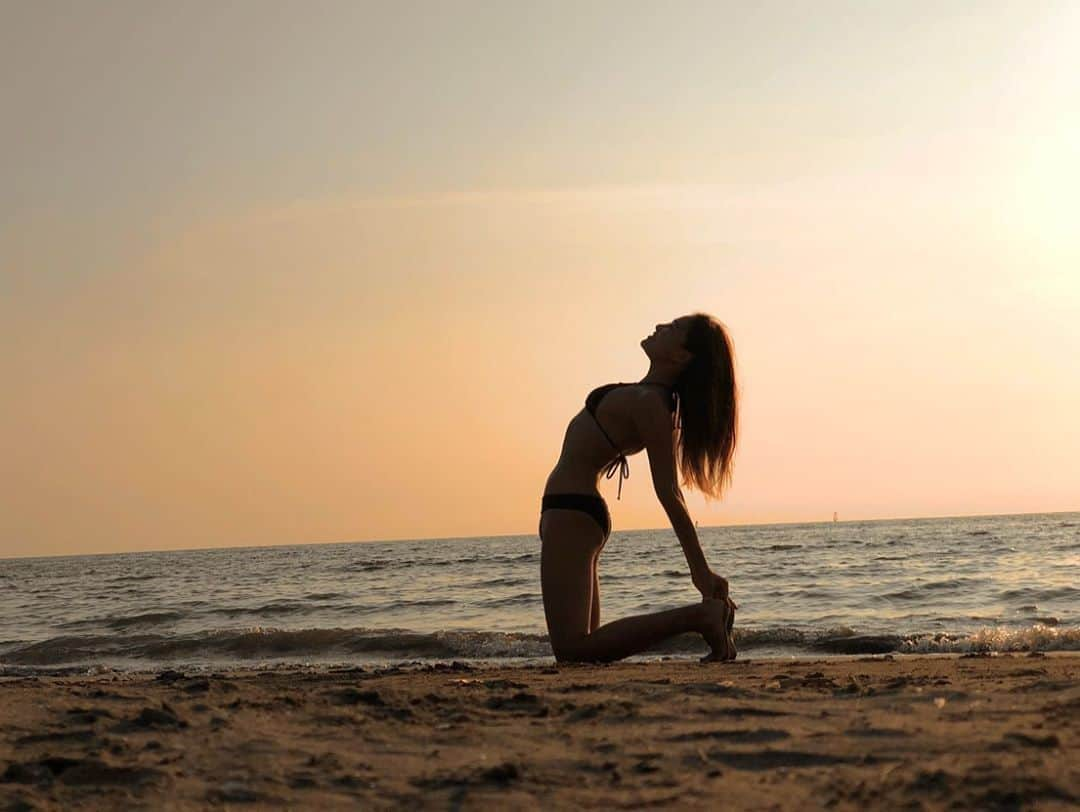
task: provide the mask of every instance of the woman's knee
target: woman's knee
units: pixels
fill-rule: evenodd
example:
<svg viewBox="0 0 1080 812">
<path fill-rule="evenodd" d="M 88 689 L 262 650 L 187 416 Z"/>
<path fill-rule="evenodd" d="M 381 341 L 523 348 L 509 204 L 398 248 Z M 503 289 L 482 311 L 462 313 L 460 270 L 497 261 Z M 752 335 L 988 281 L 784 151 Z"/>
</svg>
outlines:
<svg viewBox="0 0 1080 812">
<path fill-rule="evenodd" d="M 589 635 L 580 635 L 575 637 L 552 642 L 552 648 L 556 661 L 560 663 L 572 663 L 593 662 L 597 661 L 590 644 Z"/>
</svg>

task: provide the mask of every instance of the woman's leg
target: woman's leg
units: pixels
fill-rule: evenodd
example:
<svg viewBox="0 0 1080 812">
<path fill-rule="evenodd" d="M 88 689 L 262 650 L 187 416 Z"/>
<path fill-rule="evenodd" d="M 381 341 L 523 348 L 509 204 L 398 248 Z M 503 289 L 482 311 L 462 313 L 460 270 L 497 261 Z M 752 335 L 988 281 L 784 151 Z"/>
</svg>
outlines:
<svg viewBox="0 0 1080 812">
<path fill-rule="evenodd" d="M 575 510 L 551 509 L 543 513 L 541 525 L 543 541 L 541 567 L 541 577 L 546 619 L 553 651 L 558 661 L 613 661 L 643 651 L 670 637 L 690 631 L 702 633 L 714 650 L 726 651 L 727 608 L 723 601 L 711 601 L 656 613 L 632 616 L 591 629 L 595 579 L 593 560 L 604 540 L 602 531 L 588 514 Z"/>
<path fill-rule="evenodd" d="M 606 518 L 606 532 L 592 560 L 592 600 L 590 617 L 589 632 L 592 633 L 600 624 L 600 595 L 598 575 L 599 557 L 610 536 L 610 518 L 607 514 L 606 504 L 604 510 Z"/>
<path fill-rule="evenodd" d="M 593 557 L 591 569 L 592 575 L 592 594 L 589 631 L 591 633 L 596 630 L 600 623 L 600 606 L 599 593 L 598 566 L 599 552 Z"/>
<path fill-rule="evenodd" d="M 592 605 L 592 560 L 602 540 L 602 533 L 594 520 L 586 513 L 577 510 L 553 508 L 543 511 L 540 524 L 542 542 L 541 557 L 541 582 L 545 615 L 553 650 L 557 651 L 562 638 L 589 634 Z"/>
</svg>

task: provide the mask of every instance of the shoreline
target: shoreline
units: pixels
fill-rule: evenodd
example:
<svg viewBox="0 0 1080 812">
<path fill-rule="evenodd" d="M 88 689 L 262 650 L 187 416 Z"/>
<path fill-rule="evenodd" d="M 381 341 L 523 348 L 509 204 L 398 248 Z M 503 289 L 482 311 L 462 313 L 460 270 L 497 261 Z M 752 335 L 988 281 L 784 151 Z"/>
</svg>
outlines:
<svg viewBox="0 0 1080 812">
<path fill-rule="evenodd" d="M 294 659 L 290 658 L 242 661 L 165 661 L 154 665 L 130 662 L 37 666 L 0 663 L 0 681 L 39 678 L 136 678 L 172 672 L 203 676 L 215 673 L 226 673 L 233 676 L 267 673 L 352 671 L 373 673 L 422 671 L 458 664 L 477 670 L 530 669 L 558 666 L 551 655 L 536 657 L 475 658 L 466 656 L 433 658 L 392 658 Z M 1080 651 L 1069 649 L 934 651 L 835 652 L 777 648 L 740 650 L 737 662 L 781 663 L 788 662 L 846 662 L 862 660 L 893 660 L 1048 657 L 1080 657 Z M 636 665 L 695 664 L 708 652 L 704 647 L 701 651 L 634 655 L 616 663 L 592 665 L 601 668 L 616 664 Z"/>
<path fill-rule="evenodd" d="M 843 655 L 742 659 L 722 665 L 675 659 L 601 665 L 474 665 L 458 661 L 374 667 L 306 667 L 0 677 L 0 809 L 96 808 L 138 804 L 173 810 L 223 805 L 347 808 L 567 808 L 580 806 L 769 809 L 897 807 L 922 808 L 1073 808 L 1080 799 L 1080 763 L 1066 755 L 1080 744 L 1080 653 Z"/>
<path fill-rule="evenodd" d="M 133 661 L 125 662 L 40 666 L 0 663 L 0 681 L 36 678 L 137 678 L 171 672 L 202 676 L 218 673 L 241 675 L 260 673 L 362 671 L 373 673 L 418 671 L 458 664 L 477 670 L 527 669 L 557 666 L 552 655 L 490 658 L 461 657 L 312 659 L 304 660 L 289 658 L 241 661 L 166 661 L 153 665 Z M 861 660 L 896 660 L 1063 656 L 1080 657 L 1080 651 L 1068 649 L 941 651 L 876 651 L 836 652 L 775 648 L 739 650 L 738 662 L 782 663 L 787 662 L 845 662 Z M 619 662 L 626 665 L 697 664 L 707 649 L 694 652 L 657 653 L 634 655 Z M 596 668 L 611 664 L 597 663 Z"/>
<path fill-rule="evenodd" d="M 116 673 L 152 673 L 165 667 L 202 671 L 248 669 L 268 670 L 295 667 L 377 667 L 412 662 L 418 664 L 457 660 L 480 666 L 541 665 L 554 662 L 546 635 L 540 632 L 509 632 L 462 629 L 422 632 L 403 629 L 333 628 L 222 628 L 171 635 L 136 635 L 124 634 L 52 637 L 36 641 L 7 641 L 0 646 L 0 676 L 67 676 Z M 960 655 L 974 653 L 1080 652 L 1080 629 L 1046 614 L 1027 625 L 984 626 L 968 632 L 937 632 L 915 635 L 893 632 L 861 632 L 842 627 L 815 631 L 793 628 L 736 627 L 735 638 L 742 658 L 777 660 L 881 655 L 908 656 Z M 645 662 L 668 659 L 693 661 L 709 652 L 699 634 L 686 632 L 626 661 Z"/>
</svg>

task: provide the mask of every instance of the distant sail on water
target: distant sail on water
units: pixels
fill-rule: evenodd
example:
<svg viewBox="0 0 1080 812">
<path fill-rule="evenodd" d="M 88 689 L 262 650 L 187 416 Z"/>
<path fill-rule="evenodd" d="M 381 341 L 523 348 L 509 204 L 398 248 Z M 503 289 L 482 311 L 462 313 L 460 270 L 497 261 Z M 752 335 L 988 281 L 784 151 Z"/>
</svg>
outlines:
<svg viewBox="0 0 1080 812">
<path fill-rule="evenodd" d="M 838 522 L 838 513 L 834 511 L 833 513 L 833 517 L 832 521 L 835 522 L 833 523 Z"/>
</svg>

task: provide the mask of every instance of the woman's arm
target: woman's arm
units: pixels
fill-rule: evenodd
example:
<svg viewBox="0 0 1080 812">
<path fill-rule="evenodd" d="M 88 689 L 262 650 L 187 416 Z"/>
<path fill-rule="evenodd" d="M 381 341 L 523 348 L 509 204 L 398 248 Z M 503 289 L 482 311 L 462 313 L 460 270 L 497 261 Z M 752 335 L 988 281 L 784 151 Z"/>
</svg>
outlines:
<svg viewBox="0 0 1080 812">
<path fill-rule="evenodd" d="M 647 451 L 655 494 L 668 515 L 674 530 L 679 539 L 690 570 L 693 583 L 705 597 L 714 597 L 718 587 L 716 575 L 709 568 L 699 542 L 695 528 L 687 510 L 676 475 L 672 418 L 666 406 L 660 399 L 644 398 L 634 413 L 634 419 Z"/>
<path fill-rule="evenodd" d="M 661 502 L 679 540 L 688 564 L 694 586 L 702 593 L 703 597 L 712 597 L 715 590 L 715 576 L 707 563 L 694 527 L 680 492 L 666 501 Z"/>
</svg>

